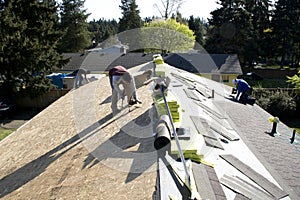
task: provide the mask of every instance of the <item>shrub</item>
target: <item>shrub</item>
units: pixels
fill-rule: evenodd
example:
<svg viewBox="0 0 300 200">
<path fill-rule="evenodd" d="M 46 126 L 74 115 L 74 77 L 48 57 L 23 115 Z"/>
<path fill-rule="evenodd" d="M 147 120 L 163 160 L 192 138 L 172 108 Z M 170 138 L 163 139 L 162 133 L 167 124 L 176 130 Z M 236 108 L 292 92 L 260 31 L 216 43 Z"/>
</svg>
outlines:
<svg viewBox="0 0 300 200">
<path fill-rule="evenodd" d="M 255 95 L 256 101 L 258 105 L 274 116 L 277 116 L 281 118 L 286 118 L 296 113 L 296 102 L 292 95 L 287 92 L 287 91 L 278 90 L 276 91 L 262 91 L 258 94 Z"/>
</svg>

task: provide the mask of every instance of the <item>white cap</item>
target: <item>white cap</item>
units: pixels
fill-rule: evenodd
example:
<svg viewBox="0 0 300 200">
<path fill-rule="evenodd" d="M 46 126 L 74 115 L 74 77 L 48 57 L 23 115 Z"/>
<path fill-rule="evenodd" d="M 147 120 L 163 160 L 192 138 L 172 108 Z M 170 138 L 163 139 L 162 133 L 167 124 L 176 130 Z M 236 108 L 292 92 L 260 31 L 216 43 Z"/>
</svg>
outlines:
<svg viewBox="0 0 300 200">
<path fill-rule="evenodd" d="M 237 79 L 233 79 L 232 82 L 233 85 L 237 83 Z"/>
</svg>

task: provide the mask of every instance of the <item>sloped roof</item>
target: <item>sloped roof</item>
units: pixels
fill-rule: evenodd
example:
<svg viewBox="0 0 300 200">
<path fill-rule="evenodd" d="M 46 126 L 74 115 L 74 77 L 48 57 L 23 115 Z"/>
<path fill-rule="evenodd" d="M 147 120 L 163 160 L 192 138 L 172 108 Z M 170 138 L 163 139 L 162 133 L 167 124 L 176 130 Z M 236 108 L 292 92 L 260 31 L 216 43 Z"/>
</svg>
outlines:
<svg viewBox="0 0 300 200">
<path fill-rule="evenodd" d="M 80 68 L 83 68 L 88 69 L 92 71 L 100 71 L 102 72 L 107 71 L 113 67 L 118 65 L 122 65 L 129 69 L 130 68 L 146 63 L 152 61 L 153 57 L 152 59 L 153 54 L 137 53 L 126 53 L 126 54 L 114 52 L 107 52 L 104 50 L 95 50 L 93 51 L 89 51 L 83 54 L 79 53 L 74 53 L 64 54 L 65 59 L 66 58 L 70 58 L 70 62 L 62 69 L 68 70 L 72 70 Z"/>
<path fill-rule="evenodd" d="M 211 54 L 191 53 L 170 53 L 163 59 L 166 63 L 189 72 L 194 73 L 205 73 L 203 74 L 211 73 L 234 74 L 242 74 L 242 72 L 238 57 L 236 54 Z"/>
<path fill-rule="evenodd" d="M 70 61 L 62 68 L 65 70 L 73 70 L 77 69 L 81 67 L 82 63 L 85 59 L 87 56 L 89 52 L 84 52 L 86 53 L 63 53 L 63 58 L 66 59 L 70 59 Z"/>
<path fill-rule="evenodd" d="M 109 65 L 108 69 L 109 69 L 115 66 L 120 65 L 121 65 L 127 68 L 131 68 L 142 64 L 147 63 L 153 60 L 153 54 L 137 53 L 128 53 L 124 54 L 115 60 Z"/>
<path fill-rule="evenodd" d="M 121 53 L 108 53 L 100 51 L 91 51 L 82 63 L 81 67 L 84 68 L 95 71 L 106 71 L 108 67 L 112 63 L 122 55 Z"/>
<path fill-rule="evenodd" d="M 111 91 L 107 77 L 101 79 L 90 83 L 70 92 L 52 104 L 15 132 L 0 142 L 0 198 L 5 199 L 146 199 L 159 198 L 160 190 L 171 186 L 170 182 L 159 182 L 157 170 L 166 169 L 166 173 L 171 172 L 170 168 L 158 168 L 158 158 L 153 146 L 154 139 L 153 134 L 156 122 L 152 99 L 151 84 L 142 86 L 137 91 L 139 97 L 143 103 L 140 108 L 135 108 L 130 113 L 127 107 L 116 116 L 111 115 L 110 102 Z M 219 183 L 224 174 L 238 174 L 247 182 L 256 183 L 243 175 L 230 164 L 217 156 L 232 154 L 247 164 L 289 195 L 285 199 L 300 199 L 300 147 L 299 143 L 290 144 L 291 130 L 282 123 L 278 123 L 278 134 L 273 137 L 265 133 L 272 128 L 272 124 L 267 119 L 272 116 L 256 105 L 252 106 L 236 103 L 227 98 L 231 91 L 231 87 L 170 67 L 166 66 L 173 75 L 171 83 L 172 91 L 177 92 L 181 111 L 187 115 L 192 115 L 197 117 L 212 116 L 212 124 L 231 131 L 241 139 L 237 141 L 231 141 L 219 135 L 217 140 L 223 139 L 222 150 L 205 144 L 201 150 L 205 155 L 204 160 L 215 165 L 201 171 L 209 181 L 201 188 L 204 192 L 211 191 L 210 195 L 220 194 L 219 198 L 234 199 L 239 195 Z M 208 98 L 194 90 L 188 89 L 190 83 L 196 84 L 204 90 L 210 92 L 214 90 L 214 98 Z M 183 126 L 188 125 L 191 134 L 196 138 L 201 137 L 199 133 L 193 131 L 193 124 L 188 124 L 190 118 L 186 117 L 182 120 Z M 131 69 L 134 74 L 141 72 L 141 69 L 152 69 L 154 64 L 150 63 L 146 66 L 142 66 Z M 192 99 L 184 93 L 184 89 L 193 92 L 197 100 Z M 192 163 L 199 167 L 203 164 Z M 183 144 L 189 141 L 181 140 Z M 177 178 L 175 174 L 170 178 Z M 177 183 L 178 188 L 182 186 Z"/>
</svg>

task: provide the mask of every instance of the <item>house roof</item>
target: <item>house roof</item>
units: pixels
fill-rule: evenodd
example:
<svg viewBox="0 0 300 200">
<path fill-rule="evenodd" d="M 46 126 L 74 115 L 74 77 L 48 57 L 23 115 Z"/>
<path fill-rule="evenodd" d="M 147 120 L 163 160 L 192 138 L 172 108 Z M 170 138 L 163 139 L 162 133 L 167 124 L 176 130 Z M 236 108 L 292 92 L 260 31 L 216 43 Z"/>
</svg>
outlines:
<svg viewBox="0 0 300 200">
<path fill-rule="evenodd" d="M 99 50 L 89 51 L 83 54 L 79 53 L 73 53 L 63 54 L 65 58 L 70 58 L 70 62 L 62 69 L 67 70 L 72 70 L 80 68 L 84 68 L 88 69 L 92 71 L 100 71 L 102 72 L 107 71 L 113 67 L 118 65 L 122 65 L 129 69 L 130 68 L 146 63 L 152 61 L 153 54 L 137 53 L 122 53 L 119 51 L 111 51 L 111 47 L 108 51 L 104 50 Z"/>
<path fill-rule="evenodd" d="M 124 54 L 117 59 L 115 60 L 109 65 L 108 70 L 113 67 L 119 65 L 121 65 L 127 68 L 131 68 L 142 64 L 147 63 L 153 60 L 153 55 L 155 54 L 135 53 L 127 53 L 125 54 Z"/>
<path fill-rule="evenodd" d="M 166 192 L 177 192 L 172 187 L 184 188 L 180 179 L 175 183 L 164 178 L 170 178 L 175 181 L 179 175 L 175 173 L 176 166 L 158 168 L 168 160 L 158 155 L 153 146 L 154 140 L 153 134 L 157 121 L 153 104 L 151 84 L 138 87 L 137 94 L 142 101 L 141 108 L 132 108 L 130 113 L 127 106 L 116 117 L 111 114 L 110 101 L 111 91 L 108 76 L 71 91 L 48 107 L 19 129 L 0 142 L 0 199 L 98 199 L 147 199 L 158 198 L 163 199 L 163 194 L 167 195 L 166 199 L 178 197 Z M 184 116 L 181 121 L 181 126 L 190 132 L 191 140 L 184 139 L 179 141 L 182 146 L 189 147 L 189 141 L 195 141 L 200 153 L 204 155 L 204 162 L 200 163 L 192 162 L 196 181 L 204 184 L 199 189 L 201 197 L 212 196 L 216 199 L 234 199 L 238 197 L 244 197 L 220 183 L 221 181 L 235 185 L 237 189 L 242 185 L 255 192 L 260 191 L 263 196 L 271 196 L 266 190 L 275 192 L 271 194 L 286 199 L 300 199 L 300 146 L 298 141 L 290 145 L 290 138 L 292 130 L 282 123 L 278 123 L 278 134 L 273 137 L 266 133 L 272 128 L 272 124 L 267 119 L 272 116 L 256 105 L 252 106 L 240 104 L 230 100 L 231 87 L 186 72 L 168 65 L 163 65 L 171 79 L 170 87 L 172 93 L 180 104 L 180 111 Z M 216 132 L 211 133 L 210 126 L 214 127 L 239 138 L 232 140 L 224 137 Z M 135 75 L 146 69 L 153 69 L 153 62 L 130 69 Z M 196 127 L 189 116 L 199 121 Z M 191 83 L 201 92 L 191 88 Z M 244 190 L 238 190 L 243 194 L 248 193 Z M 239 165 L 241 161 L 248 166 Z M 217 140 L 222 149 L 217 147 Z M 202 136 L 210 132 L 209 136 Z M 210 138 L 217 135 L 217 139 Z M 214 98 L 211 94 L 214 89 Z M 187 194 L 179 192 L 178 195 Z M 198 126 L 199 133 L 195 130 Z"/>
<path fill-rule="evenodd" d="M 70 59 L 68 63 L 63 67 L 63 70 L 73 70 L 77 69 L 81 67 L 82 63 L 86 58 L 88 54 L 88 52 L 84 52 L 86 53 L 63 53 L 63 58 L 66 59 Z"/>
<path fill-rule="evenodd" d="M 164 61 L 168 64 L 177 68 L 193 73 L 205 73 L 203 74 L 211 73 L 234 74 L 242 74 L 242 72 L 238 57 L 236 54 L 211 54 L 191 53 L 171 53 L 164 57 Z"/>
</svg>

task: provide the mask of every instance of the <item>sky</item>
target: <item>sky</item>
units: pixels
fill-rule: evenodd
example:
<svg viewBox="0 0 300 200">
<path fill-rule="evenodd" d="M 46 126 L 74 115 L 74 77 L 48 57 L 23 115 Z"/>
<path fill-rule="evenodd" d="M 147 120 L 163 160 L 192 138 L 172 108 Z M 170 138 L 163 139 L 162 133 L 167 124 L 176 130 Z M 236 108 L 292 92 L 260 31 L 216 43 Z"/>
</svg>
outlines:
<svg viewBox="0 0 300 200">
<path fill-rule="evenodd" d="M 91 13 L 87 21 L 92 21 L 93 19 L 98 20 L 102 18 L 107 19 L 115 19 L 118 21 L 121 16 L 121 10 L 118 6 L 121 4 L 121 0 L 86 0 L 84 5 L 84 9 L 87 9 L 87 13 Z M 215 0 L 184 0 L 184 2 L 179 10 L 183 17 L 188 19 L 192 14 L 194 17 L 198 17 L 206 19 L 210 17 L 210 12 L 216 9 L 218 5 Z M 136 0 L 136 2 L 140 11 L 140 15 L 143 20 L 145 17 L 160 16 L 159 12 L 154 6 L 155 2 L 160 5 L 161 0 Z"/>
</svg>

